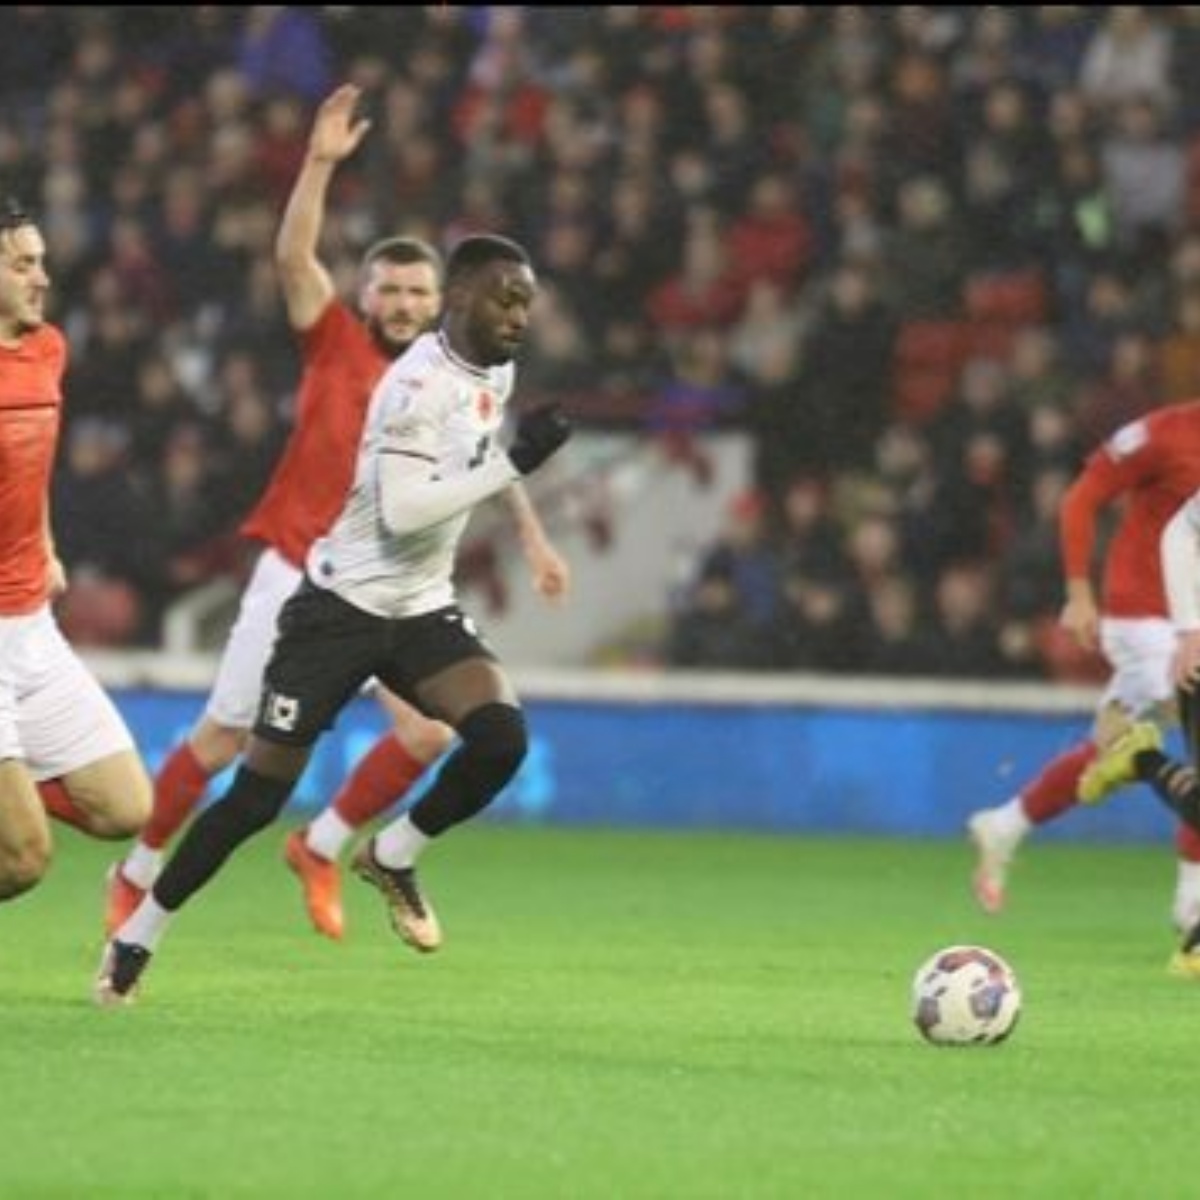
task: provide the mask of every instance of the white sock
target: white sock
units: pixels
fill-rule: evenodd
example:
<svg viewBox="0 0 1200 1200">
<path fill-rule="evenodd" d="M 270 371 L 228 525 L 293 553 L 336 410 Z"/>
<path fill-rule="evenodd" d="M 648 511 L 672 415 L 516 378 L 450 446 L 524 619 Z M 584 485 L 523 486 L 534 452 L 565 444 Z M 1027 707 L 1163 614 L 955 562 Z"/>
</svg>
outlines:
<svg viewBox="0 0 1200 1200">
<path fill-rule="evenodd" d="M 155 881 L 161 869 L 163 856 L 163 851 L 152 849 L 139 840 L 130 851 L 120 868 L 121 872 L 130 883 L 143 890 L 149 890 Z"/>
<path fill-rule="evenodd" d="M 1195 902 L 1200 900 L 1200 863 L 1179 859 L 1177 865 L 1177 882 L 1176 893 L 1177 899 L 1187 902 Z"/>
<path fill-rule="evenodd" d="M 406 813 L 380 831 L 375 837 L 374 850 L 377 861 L 384 866 L 396 869 L 411 867 L 418 856 L 431 839 L 416 828 Z"/>
<path fill-rule="evenodd" d="M 995 829 L 998 835 L 1015 843 L 1021 842 L 1033 826 L 1025 812 L 1020 796 L 1016 796 L 1004 804 L 991 810 L 991 815 L 995 823 Z"/>
<path fill-rule="evenodd" d="M 152 894 L 148 894 L 134 912 L 114 935 L 116 940 L 141 946 L 150 951 L 154 950 L 175 913 L 163 908 L 154 898 Z"/>
<path fill-rule="evenodd" d="M 347 844 L 355 833 L 355 828 L 350 825 L 330 806 L 308 825 L 305 836 L 306 846 L 316 854 L 331 861 L 336 861 Z"/>
</svg>

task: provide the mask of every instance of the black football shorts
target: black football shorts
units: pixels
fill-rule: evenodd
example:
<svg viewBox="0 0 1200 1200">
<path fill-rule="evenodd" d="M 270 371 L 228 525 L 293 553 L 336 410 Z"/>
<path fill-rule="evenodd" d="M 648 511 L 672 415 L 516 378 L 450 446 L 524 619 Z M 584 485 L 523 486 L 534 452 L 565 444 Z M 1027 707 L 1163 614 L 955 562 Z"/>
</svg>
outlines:
<svg viewBox="0 0 1200 1200">
<path fill-rule="evenodd" d="M 361 610 L 331 591 L 304 581 L 281 609 L 274 648 L 266 669 L 255 734 L 268 740 L 296 746 L 312 745 L 372 675 L 400 697 L 414 703 L 418 685 L 463 660 L 495 657 L 480 638 L 470 618 L 453 605 L 411 618 L 387 619 Z"/>
</svg>

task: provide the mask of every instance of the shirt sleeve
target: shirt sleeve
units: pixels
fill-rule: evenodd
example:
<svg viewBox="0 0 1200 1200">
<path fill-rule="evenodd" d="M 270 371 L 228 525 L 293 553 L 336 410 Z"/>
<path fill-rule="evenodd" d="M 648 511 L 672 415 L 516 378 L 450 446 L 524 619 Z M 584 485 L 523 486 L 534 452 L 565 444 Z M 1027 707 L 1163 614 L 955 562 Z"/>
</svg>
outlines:
<svg viewBox="0 0 1200 1200">
<path fill-rule="evenodd" d="M 418 390 L 416 381 L 399 379 L 384 396 L 377 466 L 378 500 L 381 519 L 390 532 L 397 535 L 412 534 L 463 513 L 513 483 L 520 476 L 506 453 L 492 454 L 477 465 L 460 470 L 446 469 L 440 460 L 441 428 L 448 399 L 436 390 Z"/>
<path fill-rule="evenodd" d="M 1123 427 L 1090 456 L 1083 470 L 1067 491 L 1061 507 L 1059 524 L 1061 557 L 1065 579 L 1089 578 L 1095 548 L 1097 523 L 1100 513 L 1115 499 L 1153 476 L 1158 458 L 1153 428 L 1146 420 L 1139 420 Z"/>
</svg>

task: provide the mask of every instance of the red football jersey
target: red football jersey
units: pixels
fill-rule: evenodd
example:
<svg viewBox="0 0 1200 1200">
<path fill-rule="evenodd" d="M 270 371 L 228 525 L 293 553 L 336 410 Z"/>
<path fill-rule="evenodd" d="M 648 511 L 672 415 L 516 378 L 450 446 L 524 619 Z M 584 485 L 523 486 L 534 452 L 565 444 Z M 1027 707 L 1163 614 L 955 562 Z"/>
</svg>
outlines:
<svg viewBox="0 0 1200 1200">
<path fill-rule="evenodd" d="M 32 612 L 47 600 L 49 559 L 47 540 L 50 478 L 60 425 L 62 401 L 62 381 L 67 359 L 66 340 L 56 327 L 44 325 L 22 337 L 17 347 L 0 346 L 0 616 L 14 616 Z"/>
<path fill-rule="evenodd" d="M 1059 524 L 1065 576 L 1079 578 L 1088 576 L 1095 546 L 1097 520 L 1101 510 L 1120 498 L 1125 504 L 1107 551 L 1103 577 L 1102 608 L 1105 615 L 1117 617 L 1155 617 L 1168 615 L 1158 548 L 1164 524 L 1200 486 L 1200 401 L 1167 406 L 1121 428 L 1090 456 L 1084 469 L 1066 495 Z"/>
<path fill-rule="evenodd" d="M 292 432 L 263 496 L 240 528 L 242 533 L 270 545 L 294 566 L 302 567 L 311 543 L 329 529 L 341 509 L 353 480 L 359 444 L 372 391 L 390 361 L 375 343 L 367 329 L 342 302 L 334 301 L 300 338 L 304 363 Z"/>
</svg>

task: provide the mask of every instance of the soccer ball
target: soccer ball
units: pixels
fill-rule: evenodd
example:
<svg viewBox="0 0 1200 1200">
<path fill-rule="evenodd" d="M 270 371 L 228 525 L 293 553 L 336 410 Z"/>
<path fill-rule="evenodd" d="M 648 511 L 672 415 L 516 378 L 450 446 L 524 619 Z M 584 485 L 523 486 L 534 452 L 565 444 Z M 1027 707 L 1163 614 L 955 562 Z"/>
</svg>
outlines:
<svg viewBox="0 0 1200 1200">
<path fill-rule="evenodd" d="M 930 1042 L 941 1045 L 997 1044 L 1007 1038 L 1015 1026 L 1021 1010 L 1021 995 L 1018 981 L 1010 966 L 994 951 L 980 946 L 956 945 L 937 950 L 918 970 L 913 981 L 913 1021 L 923 1037 Z"/>
</svg>

